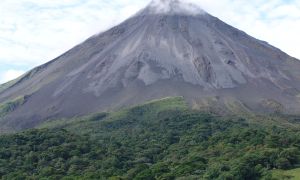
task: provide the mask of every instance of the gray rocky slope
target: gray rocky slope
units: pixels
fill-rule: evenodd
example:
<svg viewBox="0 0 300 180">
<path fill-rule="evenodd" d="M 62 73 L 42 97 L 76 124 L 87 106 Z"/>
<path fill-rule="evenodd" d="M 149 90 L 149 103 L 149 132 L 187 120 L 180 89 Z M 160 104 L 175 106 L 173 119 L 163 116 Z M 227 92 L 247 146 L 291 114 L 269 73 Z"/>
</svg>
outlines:
<svg viewBox="0 0 300 180">
<path fill-rule="evenodd" d="M 94 36 L 50 62 L 34 69 L 12 83 L 0 88 L 0 103 L 4 103 L 25 95 L 25 102 L 0 119 L 2 131 L 13 129 L 18 130 L 33 127 L 48 119 L 78 116 L 100 111 L 112 110 L 144 102 L 149 100 L 171 96 L 183 96 L 193 108 L 220 112 L 224 113 L 233 112 L 248 112 L 267 113 L 271 112 L 294 113 L 300 113 L 300 62 L 265 42 L 258 40 L 210 15 L 190 4 L 181 3 L 175 0 L 154 1 L 134 16 L 117 26 L 103 33 Z"/>
</svg>

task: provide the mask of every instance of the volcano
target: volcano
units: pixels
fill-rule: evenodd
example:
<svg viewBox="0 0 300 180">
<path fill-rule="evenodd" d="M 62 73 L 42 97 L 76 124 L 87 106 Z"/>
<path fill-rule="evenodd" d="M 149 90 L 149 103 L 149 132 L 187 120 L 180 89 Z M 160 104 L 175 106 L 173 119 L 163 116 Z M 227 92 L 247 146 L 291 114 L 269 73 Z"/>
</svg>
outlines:
<svg viewBox="0 0 300 180">
<path fill-rule="evenodd" d="M 47 120 L 85 115 L 101 111 L 110 111 L 165 97 L 182 96 L 191 108 L 219 113 L 271 113 L 300 114 L 300 61 L 263 41 L 256 39 L 237 29 L 225 23 L 194 5 L 175 0 L 155 0 L 131 18 L 105 32 L 93 36 L 52 61 L 35 68 L 19 78 L 0 87 L 0 104 L 4 107 L 9 107 L 0 116 L 1 131 L 19 130 L 34 127 Z"/>
</svg>

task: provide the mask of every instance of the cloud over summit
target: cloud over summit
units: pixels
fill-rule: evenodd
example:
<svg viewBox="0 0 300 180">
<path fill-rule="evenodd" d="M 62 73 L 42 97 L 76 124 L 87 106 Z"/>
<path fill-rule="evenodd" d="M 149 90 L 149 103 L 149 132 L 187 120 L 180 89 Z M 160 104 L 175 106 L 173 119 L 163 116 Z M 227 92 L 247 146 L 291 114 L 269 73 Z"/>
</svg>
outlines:
<svg viewBox="0 0 300 180">
<path fill-rule="evenodd" d="M 160 14 L 167 14 L 165 13 L 174 14 L 183 14 L 194 15 L 203 14 L 206 12 L 200 8 L 201 7 L 196 4 L 188 2 L 190 1 L 178 0 L 152 0 L 149 6 L 152 8 L 153 13 Z"/>
</svg>

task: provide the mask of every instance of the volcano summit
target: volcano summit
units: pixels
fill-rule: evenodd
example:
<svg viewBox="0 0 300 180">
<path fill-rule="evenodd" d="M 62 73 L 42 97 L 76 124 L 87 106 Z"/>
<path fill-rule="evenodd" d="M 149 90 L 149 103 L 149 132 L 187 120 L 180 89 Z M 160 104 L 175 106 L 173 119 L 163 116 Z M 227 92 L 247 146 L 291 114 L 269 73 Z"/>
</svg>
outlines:
<svg viewBox="0 0 300 180">
<path fill-rule="evenodd" d="M 45 120 L 84 115 L 100 111 L 112 110 L 130 106 L 150 100 L 173 96 L 183 96 L 192 108 L 220 113 L 277 113 L 300 114 L 300 62 L 285 53 L 263 41 L 258 40 L 212 16 L 194 5 L 175 0 L 155 0 L 131 18 L 101 34 L 92 37 L 55 59 L 30 71 L 15 81 L 0 86 L 0 104 L 14 104 L 13 108 L 0 116 L 1 131 L 17 130 L 34 127 Z"/>
</svg>

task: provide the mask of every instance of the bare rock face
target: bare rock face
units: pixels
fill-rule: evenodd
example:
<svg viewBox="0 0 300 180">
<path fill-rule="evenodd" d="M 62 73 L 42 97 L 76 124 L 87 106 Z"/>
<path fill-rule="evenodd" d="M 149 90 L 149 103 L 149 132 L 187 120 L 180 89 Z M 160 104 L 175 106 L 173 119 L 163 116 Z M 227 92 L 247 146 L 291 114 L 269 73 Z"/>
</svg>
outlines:
<svg viewBox="0 0 300 180">
<path fill-rule="evenodd" d="M 274 47 L 226 24 L 191 4 L 185 4 L 175 0 L 155 0 L 133 17 L 105 32 L 94 36 L 52 61 L 34 69 L 14 82 L 0 89 L 0 105 L 18 97 L 26 96 L 26 102 L 0 119 L 1 129 L 12 129 L 16 130 L 33 127 L 48 119 L 78 116 L 99 111 L 112 110 L 147 101 L 168 96 L 183 96 L 194 108 L 205 109 L 217 105 L 226 112 L 247 111 L 259 113 L 265 113 L 272 109 L 285 113 L 300 113 L 300 62 Z"/>
</svg>

